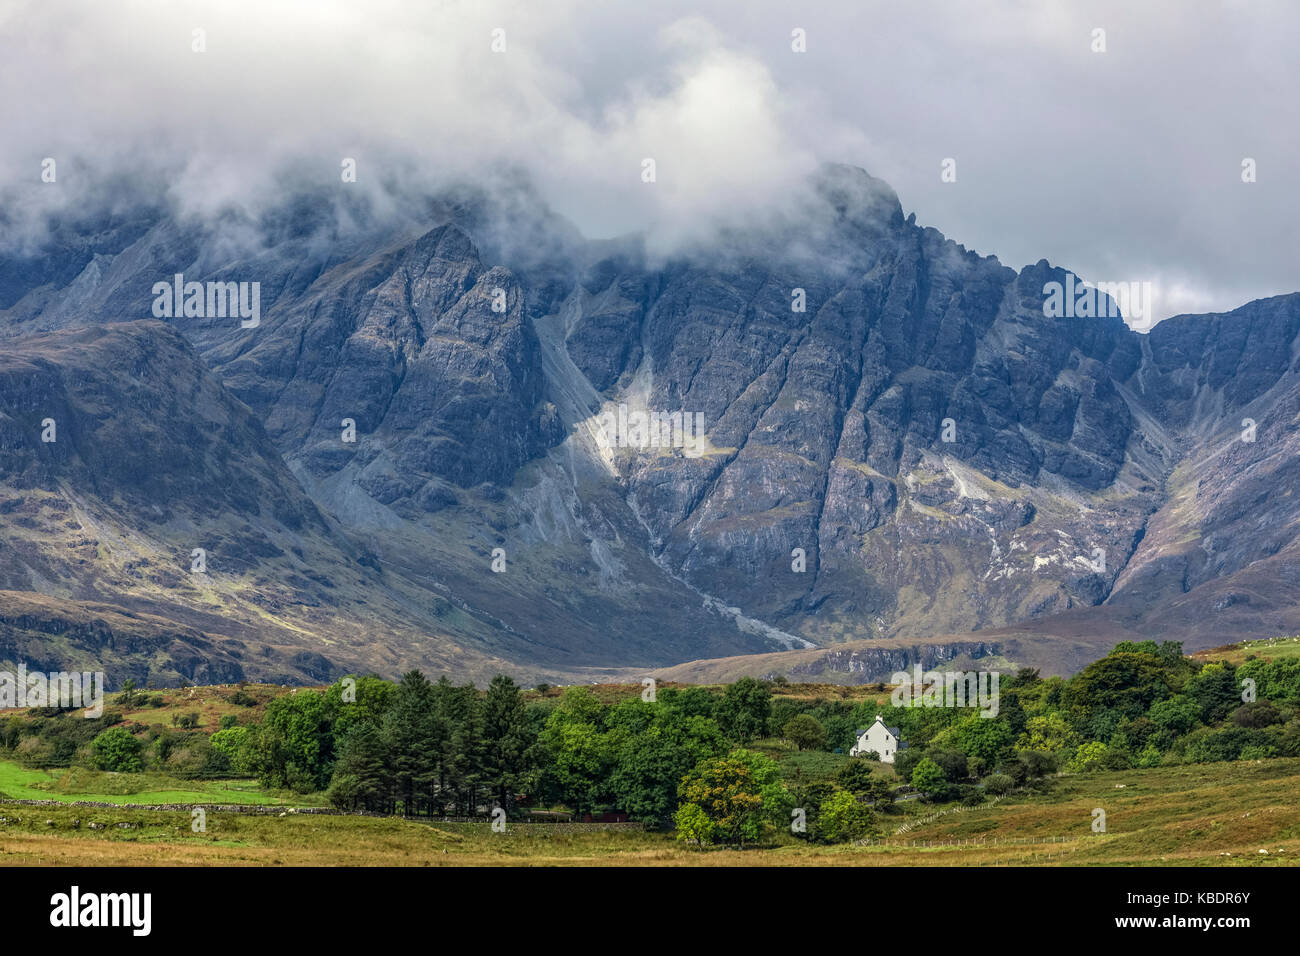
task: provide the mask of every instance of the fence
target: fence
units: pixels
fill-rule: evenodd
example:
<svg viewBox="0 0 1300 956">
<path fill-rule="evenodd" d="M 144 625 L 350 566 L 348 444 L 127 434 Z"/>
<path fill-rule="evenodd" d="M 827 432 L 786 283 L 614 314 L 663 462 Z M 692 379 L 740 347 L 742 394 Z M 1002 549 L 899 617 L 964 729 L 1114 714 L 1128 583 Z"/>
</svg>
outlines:
<svg viewBox="0 0 1300 956">
<path fill-rule="evenodd" d="M 344 811 L 326 807 L 291 807 L 283 805 L 265 805 L 239 804 L 229 805 L 197 802 L 189 803 L 144 804 L 132 803 L 115 803 L 96 801 L 76 801 L 45 799 L 2 799 L 0 805 L 13 805 L 63 807 L 79 807 L 132 810 L 177 811 L 189 812 L 198 808 L 217 813 L 274 814 L 317 814 L 344 815 Z"/>
<path fill-rule="evenodd" d="M 912 821 L 905 823 L 896 829 L 895 835 L 902 835 L 918 827 L 929 823 L 949 814 L 983 809 L 996 804 L 1006 797 L 1019 791 L 1013 790 L 1007 793 L 993 796 L 987 802 L 974 806 L 965 806 L 949 807 Z"/>
<path fill-rule="evenodd" d="M 876 846 L 922 848 L 933 848 L 965 846 L 1031 845 L 1036 844 L 1058 844 L 1078 841 L 1082 837 L 1072 836 L 1050 836 L 1046 837 L 1028 837 L 954 840 L 950 841 L 926 841 L 922 840 L 906 841 L 865 840 L 856 841 L 858 846 Z"/>
<path fill-rule="evenodd" d="M 345 811 L 330 807 L 291 807 L 283 805 L 260 805 L 244 804 L 228 805 L 205 803 L 163 804 L 113 803 L 94 801 L 68 801 L 49 799 L 0 799 L 0 806 L 7 805 L 42 807 L 74 807 L 117 810 L 191 812 L 197 808 L 213 813 L 268 815 L 308 814 L 391 818 L 430 824 L 475 824 L 486 826 L 492 822 L 490 817 L 434 817 L 430 816 L 408 817 L 386 814 Z M 575 832 L 628 831 L 645 831 L 646 825 L 640 822 L 589 822 L 546 819 L 534 820 L 509 819 L 507 827 L 529 826 L 548 827 Z"/>
</svg>

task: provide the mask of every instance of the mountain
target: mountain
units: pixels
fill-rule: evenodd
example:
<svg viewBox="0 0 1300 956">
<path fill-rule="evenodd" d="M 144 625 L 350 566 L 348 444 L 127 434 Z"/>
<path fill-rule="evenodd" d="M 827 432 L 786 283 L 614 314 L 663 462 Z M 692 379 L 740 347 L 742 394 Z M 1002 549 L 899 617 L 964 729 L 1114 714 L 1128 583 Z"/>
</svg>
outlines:
<svg viewBox="0 0 1300 956">
<path fill-rule="evenodd" d="M 1223 315 L 1174 317 L 1139 335 L 1118 317 L 1049 317 L 1043 287 L 1073 277 L 1043 260 L 1018 272 L 916 224 L 887 185 L 852 167 L 827 166 L 799 202 L 755 228 L 720 232 L 712 243 L 660 257 L 639 238 L 587 242 L 524 189 L 494 194 L 467 188 L 409 201 L 397 222 L 346 196 L 304 193 L 257 217 L 188 221 L 141 201 L 129 213 L 85 210 L 53 220 L 41 242 L 0 259 L 0 589 L 0 660 L 15 646 L 32 656 L 52 631 L 10 624 L 31 601 L 62 622 L 146 614 L 152 642 L 114 666 L 165 681 L 207 665 L 213 674 L 314 681 L 360 667 L 391 674 L 411 665 L 479 677 L 499 668 L 531 680 L 662 673 L 691 660 L 692 674 L 791 671 L 873 681 L 901 659 L 984 659 L 1068 671 L 1120 638 L 1153 636 L 1199 647 L 1300 629 L 1294 483 L 1300 428 L 1300 294 L 1260 300 Z M 188 281 L 260 283 L 260 323 L 202 314 L 155 320 L 155 284 Z M 637 412 L 682 414 L 666 447 L 638 447 Z M 206 578 L 188 571 L 196 547 L 210 554 Z M 58 442 L 39 441 L 44 418 L 57 420 Z M 65 654 L 107 654 L 91 641 Z"/>
</svg>

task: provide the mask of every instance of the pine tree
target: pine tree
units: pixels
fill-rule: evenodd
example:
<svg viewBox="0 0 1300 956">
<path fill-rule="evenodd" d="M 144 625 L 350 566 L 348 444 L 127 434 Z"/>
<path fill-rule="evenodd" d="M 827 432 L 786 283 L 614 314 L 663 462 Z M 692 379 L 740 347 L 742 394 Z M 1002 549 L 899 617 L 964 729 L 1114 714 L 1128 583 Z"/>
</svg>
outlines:
<svg viewBox="0 0 1300 956">
<path fill-rule="evenodd" d="M 433 688 L 421 672 L 413 669 L 401 678 L 391 706 L 385 716 L 382 734 L 390 757 L 395 795 L 402 803 L 404 816 L 430 813 L 438 781 L 437 757 L 442 750 L 443 729 L 437 719 Z"/>
<path fill-rule="evenodd" d="M 376 812 L 393 812 L 392 777 L 389 769 L 390 755 L 384 740 L 378 729 L 368 721 L 352 726 L 343 738 L 327 796 L 333 805 L 342 809 Z"/>
<path fill-rule="evenodd" d="M 509 812 L 517 792 L 531 782 L 536 740 L 530 729 L 525 707 L 518 688 L 510 677 L 498 675 L 492 680 L 483 703 L 482 735 L 483 739 L 482 764 L 483 784 L 494 793 L 498 805 Z"/>
</svg>

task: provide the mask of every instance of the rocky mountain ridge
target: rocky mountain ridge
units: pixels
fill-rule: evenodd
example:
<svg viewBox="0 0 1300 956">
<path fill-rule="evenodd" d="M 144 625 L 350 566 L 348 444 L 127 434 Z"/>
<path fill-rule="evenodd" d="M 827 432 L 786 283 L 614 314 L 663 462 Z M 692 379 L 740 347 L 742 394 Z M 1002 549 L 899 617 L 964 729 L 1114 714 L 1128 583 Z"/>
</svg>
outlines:
<svg viewBox="0 0 1300 956">
<path fill-rule="evenodd" d="M 637 239 L 587 243 L 534 201 L 464 193 L 429 201 L 412 224 L 345 229 L 337 201 L 305 196 L 255 223 L 258 243 L 231 247 L 219 224 L 186 223 L 159 211 L 57 222 L 39 253 L 0 260 L 0 435 L 5 512 L 0 588 L 148 610 L 255 648 L 278 648 L 273 666 L 253 659 L 246 673 L 308 680 L 331 670 L 423 666 L 480 675 L 500 666 L 525 676 L 575 678 L 752 654 L 833 657 L 840 642 L 915 642 L 978 648 L 1052 670 L 1077 666 L 1081 650 L 1135 634 L 1185 639 L 1190 647 L 1297 630 L 1294 471 L 1300 433 L 1300 294 L 1256 301 L 1224 315 L 1174 317 L 1139 335 L 1117 317 L 1051 318 L 1043 310 L 1044 284 L 1069 277 L 1043 260 L 1017 272 L 914 223 L 890 188 L 857 169 L 828 166 L 812 182 L 804 205 L 764 230 L 721 236 L 714 246 L 658 261 Z M 262 315 L 256 329 L 205 314 L 154 322 L 151 288 L 176 274 L 197 282 L 260 282 Z M 623 410 L 701 416 L 704 440 L 643 447 L 608 428 Z M 189 594 L 189 552 L 206 533 L 219 536 L 213 553 L 245 570 L 218 595 Z M 40 420 L 53 416 L 69 444 L 41 445 Z M 81 541 L 80 564 L 53 558 L 72 536 Z M 155 543 L 129 561 L 120 542 L 140 537 Z M 132 579 L 131 560 L 170 568 Z M 320 654 L 325 663 L 292 664 L 299 652 Z"/>
</svg>

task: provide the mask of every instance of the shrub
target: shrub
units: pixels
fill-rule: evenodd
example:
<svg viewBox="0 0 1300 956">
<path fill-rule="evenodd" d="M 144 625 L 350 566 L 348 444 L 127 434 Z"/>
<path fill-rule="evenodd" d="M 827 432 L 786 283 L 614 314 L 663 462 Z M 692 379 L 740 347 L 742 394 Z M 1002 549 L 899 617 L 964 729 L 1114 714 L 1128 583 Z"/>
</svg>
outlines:
<svg viewBox="0 0 1300 956">
<path fill-rule="evenodd" d="M 915 767 L 923 759 L 923 754 L 917 749 L 908 748 L 899 750 L 895 755 L 894 768 L 899 778 L 903 780 L 909 780 Z"/>
<path fill-rule="evenodd" d="M 1233 724 L 1240 727 L 1255 729 L 1263 728 L 1284 722 L 1285 718 L 1277 706 L 1267 699 L 1245 704 L 1234 711 L 1231 718 Z"/>
<path fill-rule="evenodd" d="M 1263 759 L 1277 756 L 1277 751 L 1275 747 L 1267 745 L 1246 745 L 1240 752 L 1239 759 L 1244 760 Z"/>
<path fill-rule="evenodd" d="M 1102 762 L 1102 767 L 1107 770 L 1120 770 L 1129 769 L 1134 766 L 1133 757 L 1126 747 L 1109 746 Z"/>
<path fill-rule="evenodd" d="M 984 788 L 989 794 L 999 795 L 1007 793 L 1014 787 L 1014 782 L 1010 776 L 1004 774 L 996 773 L 985 778 L 983 782 Z"/>
<path fill-rule="evenodd" d="M 966 754 L 959 750 L 939 750 L 929 754 L 930 759 L 941 768 L 947 781 L 951 783 L 955 783 L 967 777 L 968 771 L 968 763 Z"/>
<path fill-rule="evenodd" d="M 673 818 L 676 829 L 677 839 L 702 846 L 712 843 L 714 831 L 713 822 L 700 806 L 694 803 L 685 803 L 678 809 Z"/>
<path fill-rule="evenodd" d="M 837 774 L 837 782 L 845 789 L 853 793 L 864 794 L 870 792 L 875 775 L 873 769 L 877 764 L 862 758 L 851 758 Z"/>
<path fill-rule="evenodd" d="M 947 780 L 943 770 L 931 758 L 925 757 L 918 762 L 912 772 L 911 783 L 915 789 L 925 794 L 935 795 L 945 791 Z"/>
<path fill-rule="evenodd" d="M 26 766 L 41 767 L 53 765 L 54 760 L 52 743 L 37 736 L 33 735 L 23 737 L 15 749 L 15 753 Z"/>
<path fill-rule="evenodd" d="M 819 836 L 827 842 L 842 842 L 861 839 L 870 833 L 874 817 L 870 809 L 863 804 L 851 793 L 845 790 L 836 790 L 821 805 L 818 820 Z"/>
<path fill-rule="evenodd" d="M 1201 716 L 1201 705 L 1190 696 L 1183 694 L 1153 704 L 1148 713 L 1150 721 L 1158 728 L 1180 734 L 1188 732 Z"/>
<path fill-rule="evenodd" d="M 99 734 L 92 743 L 95 765 L 101 770 L 117 772 L 139 772 L 144 768 L 141 758 L 142 742 L 123 727 L 113 727 Z"/>
<path fill-rule="evenodd" d="M 1184 739 L 1183 757 L 1186 761 L 1195 763 L 1229 761 L 1244 757 L 1248 750 L 1254 760 L 1260 755 L 1274 755 L 1278 752 L 1281 736 L 1276 729 L 1250 729 L 1230 726 L 1220 730 L 1205 728 L 1195 731 Z"/>
<path fill-rule="evenodd" d="M 1152 744 L 1148 744 L 1138 755 L 1136 761 L 1136 765 L 1141 768 L 1150 768 L 1160 766 L 1162 761 L 1162 755 L 1158 749 Z"/>
<path fill-rule="evenodd" d="M 1042 777 L 1055 772 L 1057 765 L 1056 757 L 1049 753 L 1030 749 L 1019 752 L 1019 759 L 1024 767 L 1027 778 Z"/>
<path fill-rule="evenodd" d="M 1105 744 L 1098 741 L 1090 741 L 1079 746 L 1074 755 L 1066 765 L 1065 770 L 1070 773 L 1094 772 L 1103 768 L 1108 754 L 1108 750 Z"/>
<path fill-rule="evenodd" d="M 793 742 L 799 750 L 812 750 L 824 748 L 826 743 L 826 731 L 820 722 L 810 715 L 806 714 L 799 714 L 787 722 L 783 729 L 784 736 Z"/>
</svg>

